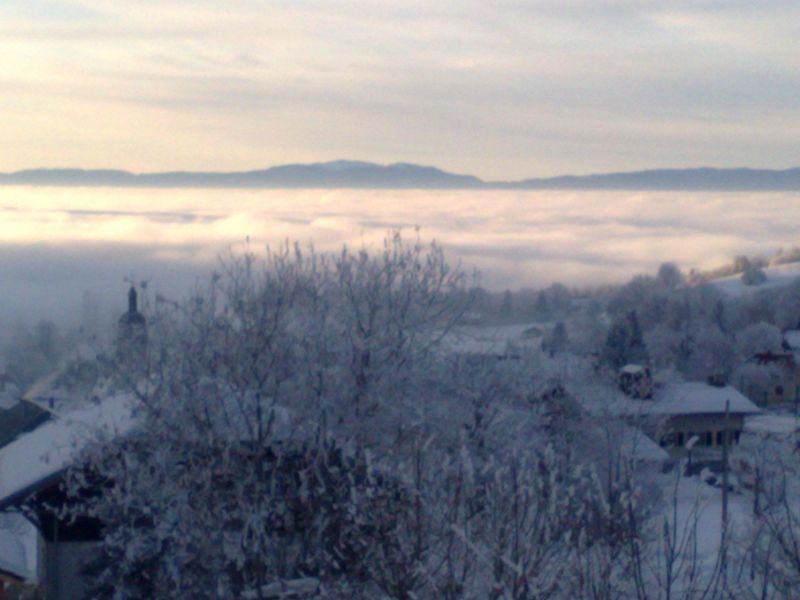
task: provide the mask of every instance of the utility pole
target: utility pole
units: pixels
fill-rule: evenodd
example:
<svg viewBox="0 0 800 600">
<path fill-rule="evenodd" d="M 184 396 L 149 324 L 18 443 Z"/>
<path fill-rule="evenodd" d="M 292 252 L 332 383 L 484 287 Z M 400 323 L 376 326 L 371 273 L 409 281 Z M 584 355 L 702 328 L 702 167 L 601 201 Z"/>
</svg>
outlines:
<svg viewBox="0 0 800 600">
<path fill-rule="evenodd" d="M 722 514 L 721 533 L 720 564 L 722 580 L 722 589 L 727 591 L 727 555 L 728 533 L 728 496 L 729 476 L 728 457 L 730 429 L 730 401 L 726 400 L 725 408 L 722 456 Z"/>
</svg>

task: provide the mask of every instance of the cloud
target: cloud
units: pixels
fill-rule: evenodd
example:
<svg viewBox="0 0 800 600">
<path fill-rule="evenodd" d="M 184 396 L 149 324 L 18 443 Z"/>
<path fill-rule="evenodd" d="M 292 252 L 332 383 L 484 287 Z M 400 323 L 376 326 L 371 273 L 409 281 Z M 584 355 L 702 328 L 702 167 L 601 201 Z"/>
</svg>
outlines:
<svg viewBox="0 0 800 600">
<path fill-rule="evenodd" d="M 690 164 L 789 166 L 800 123 L 796 107 L 798 56 L 794 50 L 800 6 L 793 2 L 550 0 L 480 2 L 476 0 L 342 1 L 259 2 L 255 0 L 209 1 L 62 0 L 45 16 L 43 0 L 9 0 L 3 4 L 0 49 L 4 113 L 13 117 L 0 133 L 0 144 L 18 150 L 3 158 L 0 171 L 49 164 L 120 167 L 134 170 L 250 168 L 285 162 L 350 157 L 383 161 L 410 160 L 495 178 Z"/>
<path fill-rule="evenodd" d="M 83 290 L 98 292 L 112 310 L 128 276 L 151 280 L 152 288 L 179 299 L 198 277 L 207 275 L 230 249 L 240 250 L 247 239 L 254 252 L 290 241 L 314 245 L 319 252 L 338 251 L 343 245 L 378 250 L 388 229 L 403 225 L 408 236 L 420 225 L 422 240 L 438 239 L 452 263 L 460 263 L 466 270 L 481 269 L 483 284 L 496 289 L 545 286 L 557 280 L 570 285 L 620 282 L 639 272 L 654 273 L 661 263 L 674 260 L 684 269 L 716 266 L 738 254 L 768 253 L 797 243 L 800 214 L 796 209 L 798 194 L 701 193 L 303 190 L 177 190 L 26 188 L 0 188 L 0 279 L 5 282 L 0 323 L 17 317 L 74 319 Z"/>
</svg>

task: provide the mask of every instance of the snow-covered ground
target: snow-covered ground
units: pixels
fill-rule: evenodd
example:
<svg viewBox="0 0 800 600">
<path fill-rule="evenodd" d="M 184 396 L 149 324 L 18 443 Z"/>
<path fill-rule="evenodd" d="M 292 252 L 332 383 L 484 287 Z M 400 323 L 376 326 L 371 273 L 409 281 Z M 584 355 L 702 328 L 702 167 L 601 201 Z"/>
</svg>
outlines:
<svg viewBox="0 0 800 600">
<path fill-rule="evenodd" d="M 445 350 L 464 354 L 506 355 L 510 350 L 526 348 L 538 348 L 541 343 L 541 334 L 547 326 L 539 324 L 512 324 L 510 325 L 474 325 L 460 326 L 448 332 L 441 342 Z"/>
<path fill-rule="evenodd" d="M 673 591 L 686 594 L 691 587 L 704 587 L 713 573 L 719 559 L 722 536 L 722 490 L 703 481 L 701 476 L 684 477 L 673 471 L 659 477 L 658 483 L 662 493 L 661 515 L 656 519 L 662 523 L 661 536 L 670 535 L 681 556 L 678 562 L 680 571 L 676 574 Z M 750 530 L 752 503 L 748 492 L 738 489 L 728 494 L 728 530 L 732 545 L 736 545 L 736 540 L 746 537 Z M 663 569 L 665 557 L 662 553 L 655 567 L 658 577 L 665 577 Z M 662 539 L 657 545 L 661 553 L 665 552 L 666 545 Z"/>
<path fill-rule="evenodd" d="M 736 297 L 757 292 L 763 290 L 776 288 L 785 286 L 790 284 L 800 277 L 800 263 L 789 263 L 787 264 L 764 268 L 763 271 L 767 278 L 765 282 L 761 284 L 752 286 L 748 286 L 742 283 L 740 274 L 730 276 L 714 280 L 709 283 L 727 296 Z"/>
</svg>

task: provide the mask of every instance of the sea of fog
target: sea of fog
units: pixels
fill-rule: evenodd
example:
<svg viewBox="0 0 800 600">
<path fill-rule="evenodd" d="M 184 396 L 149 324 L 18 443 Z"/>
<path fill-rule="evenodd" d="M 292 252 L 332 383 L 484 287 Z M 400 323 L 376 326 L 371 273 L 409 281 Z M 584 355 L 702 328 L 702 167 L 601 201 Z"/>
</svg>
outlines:
<svg viewBox="0 0 800 600">
<path fill-rule="evenodd" d="M 343 246 L 377 248 L 387 231 L 402 227 L 410 238 L 418 226 L 422 239 L 440 241 L 452 263 L 479 270 L 482 285 L 493 289 L 537 287 L 556 281 L 577 285 L 622 281 L 634 274 L 654 271 L 661 262 L 675 261 L 683 268 L 715 266 L 740 253 L 769 253 L 781 246 L 797 245 L 800 226 L 799 193 L 752 193 L 324 190 L 222 190 L 0 187 L 0 325 L 18 319 L 29 321 L 45 318 L 76 323 L 87 297 L 111 314 L 124 310 L 125 279 L 148 280 L 151 289 L 178 298 L 219 264 L 219 256 L 248 240 L 252 250 L 289 240 L 312 244 L 322 252 Z"/>
</svg>

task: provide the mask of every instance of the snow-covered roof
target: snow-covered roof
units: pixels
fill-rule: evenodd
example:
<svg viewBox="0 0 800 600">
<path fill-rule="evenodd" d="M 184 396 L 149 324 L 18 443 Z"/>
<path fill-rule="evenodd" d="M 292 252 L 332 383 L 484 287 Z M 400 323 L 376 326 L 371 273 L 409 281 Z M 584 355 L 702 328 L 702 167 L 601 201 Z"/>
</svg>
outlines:
<svg viewBox="0 0 800 600">
<path fill-rule="evenodd" d="M 621 373 L 635 374 L 644 372 L 645 368 L 641 365 L 629 363 L 622 367 L 620 370 Z"/>
<path fill-rule="evenodd" d="M 668 385 L 657 392 L 653 406 L 653 412 L 660 414 L 676 415 L 683 414 L 721 414 L 725 413 L 727 402 L 731 414 L 758 414 L 762 411 L 746 397 L 731 386 L 718 387 L 701 382 L 686 382 Z"/>
<path fill-rule="evenodd" d="M 132 399 L 126 394 L 112 396 L 97 404 L 93 404 L 54 418 L 33 431 L 23 435 L 0 450 L 0 506 L 7 505 L 20 495 L 26 495 L 40 483 L 59 474 L 70 466 L 79 452 L 99 435 L 114 436 L 130 430 L 134 423 Z"/>
<path fill-rule="evenodd" d="M 617 390 L 611 388 L 597 389 L 576 394 L 584 408 L 591 413 L 599 415 L 604 414 L 629 417 L 668 416 L 699 414 L 724 414 L 726 401 L 730 402 L 730 414 L 758 414 L 762 411 L 742 394 L 730 386 L 718 387 L 701 382 L 682 382 L 668 384 L 657 390 L 652 400 L 641 400 L 629 398 Z"/>
</svg>

